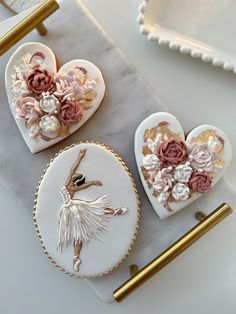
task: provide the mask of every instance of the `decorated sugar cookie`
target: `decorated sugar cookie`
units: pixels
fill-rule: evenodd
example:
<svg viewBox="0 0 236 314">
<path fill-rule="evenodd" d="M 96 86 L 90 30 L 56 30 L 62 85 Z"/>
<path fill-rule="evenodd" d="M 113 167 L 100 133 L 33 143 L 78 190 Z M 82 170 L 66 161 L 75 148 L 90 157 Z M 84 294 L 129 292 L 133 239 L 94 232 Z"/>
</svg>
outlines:
<svg viewBox="0 0 236 314">
<path fill-rule="evenodd" d="M 31 152 L 36 153 L 62 140 L 77 130 L 93 115 L 100 105 L 104 96 L 105 90 L 105 84 L 101 72 L 95 65 L 88 61 L 79 59 L 70 61 L 62 66 L 58 72 L 56 58 L 50 48 L 40 43 L 32 43 L 25 43 L 17 49 L 10 59 L 6 68 L 5 76 L 6 88 L 9 104 L 13 115 L 20 131 Z"/>
<path fill-rule="evenodd" d="M 79 277 L 93 277 L 100 276 L 109 272 L 119 265 L 129 252 L 135 239 L 139 217 L 139 198 L 131 175 L 124 163 L 112 150 L 102 144 L 90 143 L 80 143 L 64 150 L 51 162 L 39 186 L 34 215 L 35 222 L 38 229 L 40 238 L 51 260 L 65 271 Z"/>
<path fill-rule="evenodd" d="M 190 131 L 186 138 L 182 127 L 177 119 L 170 114 L 162 112 L 153 114 L 141 123 L 136 132 L 135 137 L 135 154 L 138 168 L 142 183 L 149 199 L 153 207 L 162 220 L 188 205 L 202 195 L 208 193 L 223 175 L 231 162 L 232 152 L 231 145 L 228 138 L 223 131 L 216 127 L 208 125 L 201 125 Z"/>
</svg>

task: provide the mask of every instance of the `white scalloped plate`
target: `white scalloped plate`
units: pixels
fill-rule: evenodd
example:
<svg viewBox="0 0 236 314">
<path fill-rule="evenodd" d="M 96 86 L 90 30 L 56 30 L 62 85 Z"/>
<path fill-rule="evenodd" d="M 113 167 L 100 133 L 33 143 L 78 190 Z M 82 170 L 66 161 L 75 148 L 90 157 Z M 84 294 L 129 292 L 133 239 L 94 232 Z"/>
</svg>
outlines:
<svg viewBox="0 0 236 314">
<path fill-rule="evenodd" d="M 236 21 L 235 17 L 236 11 L 236 0 L 197 0 L 193 1 L 185 0 L 144 0 L 140 6 L 139 11 L 138 21 L 141 33 L 147 35 L 148 40 L 157 40 L 158 43 L 167 45 L 170 49 L 177 50 L 184 54 L 189 54 L 195 58 L 200 58 L 205 62 L 210 62 L 215 66 L 220 66 L 227 71 L 232 70 L 236 75 L 236 52 L 235 35 Z"/>
</svg>

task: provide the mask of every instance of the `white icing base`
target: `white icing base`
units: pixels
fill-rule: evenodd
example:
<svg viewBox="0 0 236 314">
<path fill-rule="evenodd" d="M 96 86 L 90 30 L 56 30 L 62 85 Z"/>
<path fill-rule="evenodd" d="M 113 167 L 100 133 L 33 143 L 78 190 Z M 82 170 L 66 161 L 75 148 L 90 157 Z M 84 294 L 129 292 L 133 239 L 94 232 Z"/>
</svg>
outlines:
<svg viewBox="0 0 236 314">
<path fill-rule="evenodd" d="M 92 106 L 89 110 L 85 111 L 83 116 L 81 120 L 76 124 L 70 127 L 70 134 L 66 136 L 57 138 L 48 142 L 41 139 L 37 142 L 33 139 L 29 137 L 29 129 L 25 128 L 25 123 L 23 119 L 17 119 L 15 109 L 12 105 L 13 94 L 10 88 L 12 80 L 11 76 L 14 71 L 14 66 L 18 64 L 20 60 L 25 54 L 30 53 L 34 53 L 40 51 L 46 56 L 45 61 L 49 68 L 52 72 L 57 73 L 57 68 L 55 55 L 50 48 L 40 43 L 30 42 L 20 46 L 11 57 L 7 65 L 5 73 L 5 82 L 8 99 L 11 110 L 17 125 L 25 141 L 32 153 L 36 153 L 45 149 L 61 141 L 65 138 L 79 129 L 96 111 L 100 105 L 103 99 L 105 92 L 105 85 L 103 77 L 101 72 L 95 65 L 88 61 L 79 59 L 71 61 L 62 66 L 58 72 L 59 73 L 74 65 L 75 64 L 85 68 L 88 72 L 88 77 L 97 78 L 97 84 L 96 88 L 97 96 L 92 102 Z"/>
<path fill-rule="evenodd" d="M 35 217 L 43 242 L 49 254 L 56 263 L 68 272 L 74 275 L 84 277 L 92 277 L 101 275 L 110 271 L 119 264 L 126 255 L 130 248 L 131 244 L 135 238 L 138 220 L 138 210 L 137 197 L 130 177 L 124 167 L 114 154 L 105 148 L 94 143 L 81 143 L 59 154 L 50 165 L 45 174 L 39 187 Z M 74 254 L 72 245 L 65 249 L 62 253 L 56 249 L 57 245 L 58 225 L 57 216 L 62 204 L 61 197 L 59 191 L 64 186 L 70 171 L 72 165 L 78 157 L 79 151 L 87 147 L 87 152 L 77 172 L 84 174 L 87 181 L 94 180 L 101 180 L 104 186 L 94 186 L 76 193 L 74 198 L 89 200 L 93 200 L 104 194 L 108 195 L 113 208 L 127 207 L 128 211 L 125 215 L 119 216 L 111 216 L 109 223 L 108 232 L 104 234 L 104 241 L 93 240 L 88 244 L 83 246 L 80 257 L 82 261 L 79 272 L 74 272 L 72 260 Z"/>
<path fill-rule="evenodd" d="M 160 219 L 164 219 L 168 217 L 182 209 L 190 204 L 195 200 L 201 196 L 201 194 L 197 194 L 186 200 L 173 203 L 172 201 L 171 206 L 172 212 L 168 211 L 152 194 L 154 189 L 149 189 L 147 183 L 144 179 L 143 175 L 141 171 L 141 167 L 143 164 L 143 158 L 142 149 L 145 144 L 143 138 L 145 130 L 157 126 L 160 122 L 165 121 L 169 122 L 169 127 L 174 133 L 178 133 L 183 139 L 185 141 L 184 131 L 179 121 L 172 115 L 168 113 L 163 112 L 159 112 L 151 115 L 140 124 L 136 131 L 134 144 L 135 148 L 135 155 L 139 173 L 141 178 L 142 183 L 146 193 L 154 209 L 160 218 Z M 197 136 L 201 133 L 206 130 L 215 130 L 219 136 L 223 138 L 225 142 L 224 151 L 222 158 L 225 163 L 223 168 L 219 169 L 218 173 L 214 176 L 212 185 L 214 186 L 222 177 L 230 164 L 232 157 L 232 148 L 229 140 L 225 133 L 220 129 L 216 127 L 209 125 L 200 125 L 192 130 L 188 135 L 185 142 L 189 142 L 192 138 Z M 211 189 L 210 191 L 207 193 L 211 193 Z"/>
</svg>

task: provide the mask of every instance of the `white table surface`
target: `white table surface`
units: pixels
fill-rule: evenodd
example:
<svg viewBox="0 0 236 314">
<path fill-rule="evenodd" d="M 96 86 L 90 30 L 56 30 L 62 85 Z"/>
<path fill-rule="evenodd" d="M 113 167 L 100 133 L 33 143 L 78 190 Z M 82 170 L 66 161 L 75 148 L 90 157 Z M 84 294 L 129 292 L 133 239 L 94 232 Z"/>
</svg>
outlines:
<svg viewBox="0 0 236 314">
<path fill-rule="evenodd" d="M 19 228 L 9 235 L 9 239 L 13 245 L 8 247 L 9 261 L 1 266 L 0 305 L 0 313 L 8 314 L 23 313 L 67 314 L 82 313 L 102 313 L 106 314 L 121 313 L 142 313 L 181 314 L 194 313 L 234 314 L 236 310 L 236 303 L 234 299 L 236 288 L 233 279 L 229 284 L 222 279 L 222 289 L 216 287 L 216 291 L 207 291 L 204 299 L 198 299 L 196 290 L 196 303 L 192 302 L 193 298 L 188 295 L 188 287 L 197 277 L 193 275 L 191 267 L 192 254 L 196 256 L 201 253 L 201 246 L 197 244 L 185 253 L 182 263 L 178 263 L 178 259 L 166 268 L 174 275 L 175 271 L 185 272 L 186 277 L 181 280 L 187 289 L 180 291 L 175 291 L 170 287 L 170 295 L 164 295 L 157 287 L 158 275 L 150 281 L 142 288 L 120 305 L 114 303 L 108 305 L 103 303 L 83 281 L 78 282 L 72 278 L 65 278 L 63 274 L 54 270 L 53 267 L 41 253 L 39 244 L 31 239 L 29 231 L 34 232 L 32 222 L 22 208 L 13 208 L 14 196 L 2 186 L 1 198 L 5 211 L 9 211 L 7 217 L 7 221 L 0 219 L 0 228 L 9 234 L 8 227 L 13 219 L 20 221 Z M 235 85 L 236 79 L 235 75 L 193 59 L 159 46 L 155 43 L 148 42 L 145 37 L 140 35 L 136 24 L 137 10 L 140 1 L 136 0 L 96 0 L 84 0 L 84 2 L 122 50 L 128 58 L 161 99 L 183 123 L 188 128 L 206 122 L 220 126 L 227 132 L 233 144 L 234 154 L 236 153 L 235 119 L 236 115 L 236 94 Z M 216 263 L 221 275 L 226 271 L 226 278 L 230 276 L 236 277 L 236 272 L 228 274 L 226 269 L 234 269 L 229 265 L 221 264 L 221 254 L 235 248 L 223 241 L 219 243 L 220 250 L 216 252 L 212 249 L 212 258 L 207 264 Z M 215 273 L 206 270 L 203 258 L 195 272 L 201 273 L 201 268 L 204 277 L 209 272 L 209 280 L 215 280 Z M 203 238 L 201 245 L 209 245 L 218 231 L 222 230 L 223 224 Z M 227 178 L 236 189 L 236 182 L 235 173 L 236 165 L 234 162 L 227 174 Z M 228 220 L 227 234 L 224 239 L 235 236 L 232 220 Z M 215 304 L 208 302 L 209 298 L 215 298 Z M 0 245 L 4 244 L 4 239 L 0 239 Z M 158 276 L 165 276 L 163 270 Z M 222 295 L 222 291 L 229 293 Z M 17 234 L 19 238 L 15 241 Z M 30 262 L 35 261 L 34 265 Z"/>
</svg>

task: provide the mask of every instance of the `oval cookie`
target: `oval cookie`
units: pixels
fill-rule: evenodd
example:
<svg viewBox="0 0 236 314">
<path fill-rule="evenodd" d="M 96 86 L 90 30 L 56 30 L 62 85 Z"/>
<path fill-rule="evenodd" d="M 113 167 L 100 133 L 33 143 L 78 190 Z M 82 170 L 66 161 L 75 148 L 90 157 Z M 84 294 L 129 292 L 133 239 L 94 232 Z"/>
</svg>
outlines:
<svg viewBox="0 0 236 314">
<path fill-rule="evenodd" d="M 139 219 L 139 197 L 131 174 L 121 158 L 105 145 L 91 142 L 86 142 L 73 145 L 60 152 L 49 165 L 39 185 L 37 195 L 34 214 L 34 218 L 39 237 L 48 255 L 53 262 L 64 271 L 78 277 L 87 278 L 100 276 L 109 273 L 123 261 L 130 251 L 136 236 Z"/>
</svg>

